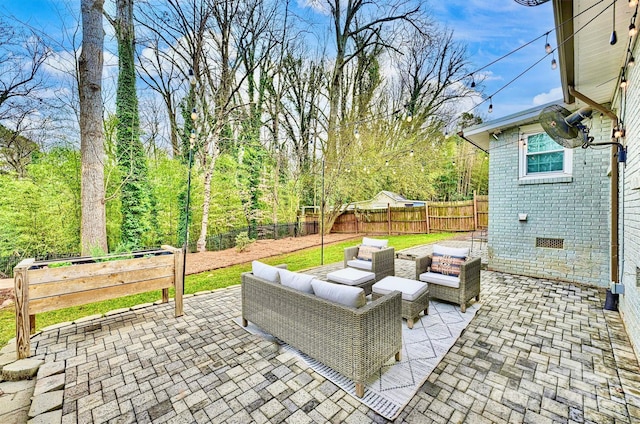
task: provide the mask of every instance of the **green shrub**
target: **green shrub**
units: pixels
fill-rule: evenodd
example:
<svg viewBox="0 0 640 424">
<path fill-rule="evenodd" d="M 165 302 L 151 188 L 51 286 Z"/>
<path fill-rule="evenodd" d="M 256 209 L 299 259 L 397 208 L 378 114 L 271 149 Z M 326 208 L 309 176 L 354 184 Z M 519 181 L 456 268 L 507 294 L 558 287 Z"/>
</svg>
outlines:
<svg viewBox="0 0 640 424">
<path fill-rule="evenodd" d="M 236 244 L 236 248 L 238 252 L 242 252 L 246 250 L 249 245 L 254 242 L 255 242 L 255 239 L 253 239 L 249 238 L 248 233 L 249 232 L 241 232 L 236 236 L 235 240 Z"/>
</svg>

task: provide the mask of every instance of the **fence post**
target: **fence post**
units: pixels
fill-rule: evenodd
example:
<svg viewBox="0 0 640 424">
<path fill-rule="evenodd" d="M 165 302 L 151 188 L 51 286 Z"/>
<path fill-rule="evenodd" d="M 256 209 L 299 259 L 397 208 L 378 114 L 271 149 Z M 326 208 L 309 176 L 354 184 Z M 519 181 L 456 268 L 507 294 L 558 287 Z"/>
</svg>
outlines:
<svg viewBox="0 0 640 424">
<path fill-rule="evenodd" d="M 388 234 L 391 235 L 391 218 L 390 203 L 388 203 L 387 206 L 388 230 Z"/>
<path fill-rule="evenodd" d="M 425 202 L 425 214 L 426 230 L 426 234 L 430 234 L 430 230 L 429 213 L 429 209 L 428 202 Z"/>
<path fill-rule="evenodd" d="M 477 230 L 478 228 L 478 214 L 477 205 L 476 190 L 474 190 L 473 193 L 473 204 L 474 224 L 474 230 Z"/>
<path fill-rule="evenodd" d="M 29 265 L 34 262 L 33 258 L 22 260 L 14 269 L 14 283 L 15 305 L 16 335 L 16 349 L 17 359 L 23 359 L 29 357 L 30 353 L 31 318 L 29 315 L 29 288 L 28 273 Z"/>
</svg>

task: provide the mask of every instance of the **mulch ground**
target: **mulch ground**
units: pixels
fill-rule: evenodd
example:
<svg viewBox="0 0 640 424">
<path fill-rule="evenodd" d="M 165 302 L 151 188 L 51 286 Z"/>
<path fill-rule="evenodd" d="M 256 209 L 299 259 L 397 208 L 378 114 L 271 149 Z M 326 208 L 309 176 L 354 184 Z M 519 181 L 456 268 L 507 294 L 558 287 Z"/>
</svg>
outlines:
<svg viewBox="0 0 640 424">
<path fill-rule="evenodd" d="M 219 251 L 196 253 L 187 254 L 186 265 L 186 274 L 190 275 L 230 266 L 249 262 L 313 247 L 321 246 L 323 241 L 321 235 L 309 235 L 311 236 L 291 237 L 274 240 L 259 240 L 253 243 L 244 252 L 238 252 L 235 248 Z M 13 304 L 13 279 L 0 280 L 0 309 Z M 330 234 L 324 236 L 324 244 L 326 245 L 352 239 L 360 239 L 362 235 L 344 234 Z"/>
</svg>

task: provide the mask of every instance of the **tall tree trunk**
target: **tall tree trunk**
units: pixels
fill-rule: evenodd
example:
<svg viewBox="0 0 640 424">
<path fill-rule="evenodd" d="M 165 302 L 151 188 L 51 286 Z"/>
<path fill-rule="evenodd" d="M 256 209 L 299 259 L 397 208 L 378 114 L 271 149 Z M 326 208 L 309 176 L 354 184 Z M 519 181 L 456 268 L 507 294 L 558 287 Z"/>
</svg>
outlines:
<svg viewBox="0 0 640 424">
<path fill-rule="evenodd" d="M 104 180 L 104 166 L 105 156 L 103 131 L 102 79 L 104 32 L 102 20 L 104 0 L 81 0 L 82 27 L 82 50 L 78 63 L 80 114 L 81 155 L 82 159 L 81 200 L 82 215 L 81 220 L 81 246 L 83 254 L 88 255 L 92 248 L 99 248 L 106 252 L 108 251 L 106 227 L 105 193 Z"/>
<path fill-rule="evenodd" d="M 123 175 L 123 182 L 121 192 L 121 212 L 122 216 L 121 231 L 121 242 L 129 248 L 138 248 L 143 246 L 142 237 L 149 229 L 147 224 L 148 204 L 147 175 L 146 159 L 140 137 L 140 125 L 136 87 L 136 76 L 134 58 L 134 45 L 135 37 L 133 19 L 133 0 L 116 0 L 116 19 L 112 23 L 115 29 L 118 44 L 119 68 L 116 103 L 117 125 L 117 155 L 118 165 Z"/>
<path fill-rule="evenodd" d="M 214 148 L 214 152 L 206 169 L 204 178 L 203 197 L 203 213 L 201 221 L 201 228 L 198 240 L 197 241 L 197 252 L 206 252 L 206 240 L 208 225 L 211 200 L 211 185 L 216 162 L 218 141 L 220 137 L 220 127 L 216 127 L 216 130 L 213 136 L 214 142 L 213 141 Z"/>
</svg>

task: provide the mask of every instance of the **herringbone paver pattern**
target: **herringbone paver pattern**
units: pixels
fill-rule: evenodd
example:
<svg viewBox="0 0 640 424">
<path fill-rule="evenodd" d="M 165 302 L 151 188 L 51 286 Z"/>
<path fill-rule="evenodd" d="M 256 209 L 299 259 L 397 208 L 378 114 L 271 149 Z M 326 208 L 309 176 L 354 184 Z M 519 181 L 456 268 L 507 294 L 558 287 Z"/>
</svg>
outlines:
<svg viewBox="0 0 640 424">
<path fill-rule="evenodd" d="M 240 287 L 234 287 L 185 299 L 185 316 L 173 318 L 173 305 L 156 305 L 42 333 L 34 338 L 37 353 L 49 361 L 66 361 L 66 383 L 64 391 L 63 423 L 113 422 L 122 423 L 250 423 L 281 422 L 292 423 L 361 423 L 386 421 L 288 353 L 284 353 L 275 342 L 250 335 L 233 321 L 240 316 Z M 482 306 L 473 321 L 396 421 L 411 423 L 521 423 L 640 423 L 640 371 L 617 312 L 603 312 L 603 294 L 592 288 L 483 271 L 482 280 Z M 411 277 L 413 261 L 397 260 L 397 275 Z M 334 264 L 308 271 L 319 276 L 342 265 Z"/>
</svg>

